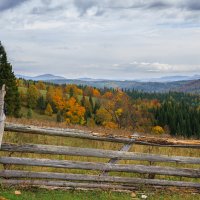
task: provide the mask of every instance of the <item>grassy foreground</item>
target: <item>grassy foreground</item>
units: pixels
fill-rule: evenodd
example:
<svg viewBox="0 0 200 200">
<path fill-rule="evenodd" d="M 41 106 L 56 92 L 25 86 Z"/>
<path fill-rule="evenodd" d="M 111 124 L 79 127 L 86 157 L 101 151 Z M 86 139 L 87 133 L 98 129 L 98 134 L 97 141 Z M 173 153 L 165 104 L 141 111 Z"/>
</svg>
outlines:
<svg viewBox="0 0 200 200">
<path fill-rule="evenodd" d="M 37 189 L 31 188 L 33 189 L 25 190 L 20 190 L 21 192 L 20 196 L 15 194 L 15 189 L 0 189 L 0 200 L 124 200 L 145 199 L 141 197 L 143 196 L 142 195 L 146 194 L 148 200 L 200 200 L 200 194 L 195 194 L 193 193 L 189 194 L 173 192 L 166 192 L 162 191 L 156 192 L 147 192 L 127 193 L 112 192 L 104 191 L 75 191 L 71 190 L 67 191 L 57 190 L 53 190 Z"/>
<path fill-rule="evenodd" d="M 161 190 L 155 191 L 142 187 L 135 193 L 123 193 L 107 191 L 86 191 L 70 190 L 66 191 L 58 190 L 49 190 L 32 188 L 26 189 L 18 189 L 21 191 L 21 195 L 16 195 L 15 192 L 16 188 L 5 189 L 0 187 L 0 200 L 73 200 L 126 200 L 141 199 L 142 194 L 146 195 L 148 200 L 200 200 L 200 194 L 194 194 L 193 192 L 176 190 Z M 40 135 L 24 134 L 4 132 L 3 142 L 21 144 L 29 143 L 50 145 L 69 146 L 87 148 L 118 150 L 122 147 L 122 144 L 98 141 L 92 141 L 84 139 L 56 137 Z M 190 149 L 166 147 L 153 147 L 141 145 L 133 145 L 129 152 L 136 152 L 157 154 L 161 154 L 171 156 L 182 156 L 199 157 L 200 153 L 199 149 Z M 108 162 L 109 159 L 78 156 L 60 155 L 53 155 L 29 153 L 12 152 L 12 157 L 18 157 L 55 159 L 62 160 L 83 161 L 90 162 Z M 90 170 L 68 169 L 46 167 L 11 165 L 7 169 L 13 170 L 44 171 L 62 173 L 74 173 L 95 175 L 99 175 L 99 171 Z M 128 161 L 119 161 L 120 164 L 132 164 L 153 165 L 186 168 L 193 168 L 198 169 L 200 165 L 173 163 L 151 163 L 144 161 Z M 36 122 L 32 120 L 27 122 L 20 119 L 17 123 L 29 124 L 43 126 L 54 126 L 63 127 L 59 124 L 56 124 L 51 121 L 47 122 L 40 120 Z M 157 175 L 155 178 L 159 179 L 189 181 L 199 182 L 200 179 L 198 179 L 162 176 Z M 110 172 L 110 175 L 125 176 L 132 177 L 147 178 L 148 175 L 132 173 L 114 172 Z M 0 151 L 0 156 L 10 156 L 8 152 L 4 152 Z M 4 166 L 0 165 L 0 169 L 4 169 Z M 132 194 L 136 194 L 134 198 Z"/>
</svg>

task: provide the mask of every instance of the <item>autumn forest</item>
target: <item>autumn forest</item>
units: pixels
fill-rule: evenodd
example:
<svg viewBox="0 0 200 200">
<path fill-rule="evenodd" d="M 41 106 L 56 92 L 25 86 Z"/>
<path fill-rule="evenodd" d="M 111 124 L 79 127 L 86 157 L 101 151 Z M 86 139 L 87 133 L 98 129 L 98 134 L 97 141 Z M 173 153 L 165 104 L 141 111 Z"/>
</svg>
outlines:
<svg viewBox="0 0 200 200">
<path fill-rule="evenodd" d="M 92 127 L 99 126 L 110 129 L 124 129 L 140 133 L 163 134 L 170 134 L 174 136 L 182 136 L 187 138 L 191 137 L 200 138 L 200 112 L 199 95 L 174 92 L 164 93 L 146 93 L 133 90 L 105 88 L 101 89 L 85 86 L 69 84 L 58 85 L 47 83 L 41 81 L 35 82 L 22 79 L 18 79 L 17 84 L 19 91 L 20 102 L 26 112 L 21 113 L 20 117 L 33 118 L 33 112 L 36 112 L 44 116 L 54 116 L 56 122 L 65 122 L 66 124 L 77 124 Z"/>
</svg>

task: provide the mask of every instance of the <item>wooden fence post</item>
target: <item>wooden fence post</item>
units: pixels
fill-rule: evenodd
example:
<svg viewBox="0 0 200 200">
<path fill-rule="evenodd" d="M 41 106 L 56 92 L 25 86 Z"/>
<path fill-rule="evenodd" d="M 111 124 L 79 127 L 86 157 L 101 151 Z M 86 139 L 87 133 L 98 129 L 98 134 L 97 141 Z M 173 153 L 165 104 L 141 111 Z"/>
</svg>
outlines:
<svg viewBox="0 0 200 200">
<path fill-rule="evenodd" d="M 0 91 L 0 149 L 1 147 L 2 141 L 4 130 L 5 112 L 4 114 L 4 98 L 6 93 L 5 89 L 5 85 L 3 85 L 1 90 Z"/>
</svg>

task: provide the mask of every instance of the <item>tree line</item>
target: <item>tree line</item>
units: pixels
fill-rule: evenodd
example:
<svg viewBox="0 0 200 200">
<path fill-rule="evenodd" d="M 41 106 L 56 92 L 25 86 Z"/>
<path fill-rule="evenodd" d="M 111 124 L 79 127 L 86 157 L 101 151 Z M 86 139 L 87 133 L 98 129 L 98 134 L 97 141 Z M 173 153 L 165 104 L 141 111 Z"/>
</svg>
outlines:
<svg viewBox="0 0 200 200">
<path fill-rule="evenodd" d="M 126 93 L 135 101 L 139 99 L 145 99 L 149 100 L 151 99 L 155 99 L 159 100 L 160 104 L 159 106 L 155 108 L 150 110 L 154 116 L 154 125 L 160 125 L 158 126 L 169 128 L 170 134 L 174 136 L 193 137 L 200 138 L 200 95 L 196 94 L 191 94 L 176 92 L 171 91 L 167 93 L 149 93 L 138 91 L 132 90 L 132 91 L 126 89 Z"/>
</svg>

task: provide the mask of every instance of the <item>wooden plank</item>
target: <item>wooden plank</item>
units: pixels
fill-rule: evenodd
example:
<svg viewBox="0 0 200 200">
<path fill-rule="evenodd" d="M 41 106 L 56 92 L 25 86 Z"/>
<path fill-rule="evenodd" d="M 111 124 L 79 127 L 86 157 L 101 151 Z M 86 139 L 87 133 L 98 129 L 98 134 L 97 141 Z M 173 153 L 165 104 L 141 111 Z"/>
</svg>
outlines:
<svg viewBox="0 0 200 200">
<path fill-rule="evenodd" d="M 128 152 L 132 145 L 133 144 L 127 144 L 123 145 L 121 149 L 118 151 L 127 152 Z M 117 163 L 120 159 L 119 157 L 115 157 L 113 158 L 112 158 L 107 162 L 113 164 Z M 101 174 L 101 176 L 105 176 L 108 175 L 109 171 L 103 171 Z"/>
<path fill-rule="evenodd" d="M 173 162 L 177 163 L 194 164 L 200 164 L 200 158 L 194 157 L 172 156 L 152 154 L 139 153 L 131 152 L 118 151 L 108 150 L 89 148 L 83 148 L 64 146 L 43 145 L 33 144 L 25 144 L 21 145 L 15 144 L 11 144 L 3 143 L 1 149 L 1 151 L 17 152 L 29 153 L 46 154 L 62 155 L 83 156 L 92 157 L 105 158 L 109 158 L 114 160 L 118 159 L 123 160 L 136 160 L 140 161 L 161 162 Z"/>
<path fill-rule="evenodd" d="M 15 132 L 22 133 L 36 134 L 52 136 L 57 136 L 68 137 L 84 139 L 96 140 L 101 141 L 115 142 L 122 143 L 129 143 L 132 141 L 134 141 L 134 139 L 124 138 L 118 137 L 114 137 L 110 136 L 110 137 L 99 136 L 99 134 L 92 132 L 83 131 L 75 129 L 70 129 L 52 128 L 31 126 L 23 125 L 19 124 L 5 123 L 5 131 Z"/>
<path fill-rule="evenodd" d="M 177 168 L 169 167 L 151 166 L 124 164 L 115 164 L 105 163 L 85 162 L 75 161 L 61 160 L 39 159 L 26 158 L 10 157 L 0 157 L 0 163 L 3 164 L 19 165 L 36 166 L 52 167 L 59 168 L 75 169 L 92 170 L 107 171 L 128 172 L 147 174 L 156 174 L 174 176 L 179 176 L 196 178 L 200 178 L 200 170 L 196 169 Z"/>
<path fill-rule="evenodd" d="M 134 135 L 130 138 L 121 137 L 115 136 L 102 136 L 101 134 L 92 132 L 90 131 L 85 131 L 74 129 L 68 129 L 52 128 L 42 127 L 30 126 L 18 124 L 6 123 L 5 126 L 5 130 L 7 131 L 23 133 L 38 134 L 42 135 L 57 136 L 68 137 L 86 139 L 102 141 L 114 142 L 123 143 L 133 143 L 141 145 L 148 145 L 162 147 L 170 147 L 191 148 L 195 148 L 199 149 L 200 147 L 200 141 L 198 140 L 180 140 L 168 138 L 149 137 L 139 136 L 134 136 Z"/>
<path fill-rule="evenodd" d="M 117 183 L 121 183 L 130 185 L 134 184 L 135 185 L 145 185 L 164 186 L 170 186 L 183 187 L 196 188 L 200 188 L 200 183 L 191 182 L 175 181 L 162 180 L 156 179 L 152 180 L 148 179 L 134 178 L 111 176 L 88 175 L 84 174 L 78 174 L 62 173 L 42 172 L 21 171 L 17 170 L 4 170 L 0 171 L 0 177 L 5 178 L 27 178 L 32 179 L 30 178 L 39 179 L 55 179 L 59 180 L 76 181 L 91 181 L 96 182 Z"/>
<path fill-rule="evenodd" d="M 0 91 L 0 148 L 1 146 L 3 137 L 4 129 L 4 122 L 5 118 L 4 107 L 4 98 L 6 93 L 5 89 L 5 85 L 3 85 L 1 90 Z"/>
<path fill-rule="evenodd" d="M 3 179 L 5 180 L 1 180 L 1 184 L 11 186 L 16 185 L 24 187 L 29 186 L 38 186 L 42 187 L 47 186 L 61 187 L 68 188 L 83 188 L 100 189 L 104 189 L 121 190 L 135 190 L 136 188 L 137 187 L 130 186 L 116 185 L 112 184 L 94 183 L 80 183 L 64 181 L 59 181 L 41 180 L 13 180 L 9 179 L 7 180 Z"/>
</svg>

